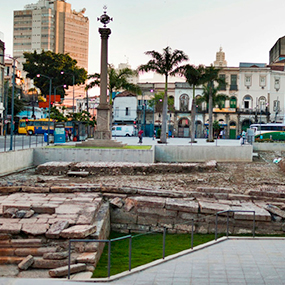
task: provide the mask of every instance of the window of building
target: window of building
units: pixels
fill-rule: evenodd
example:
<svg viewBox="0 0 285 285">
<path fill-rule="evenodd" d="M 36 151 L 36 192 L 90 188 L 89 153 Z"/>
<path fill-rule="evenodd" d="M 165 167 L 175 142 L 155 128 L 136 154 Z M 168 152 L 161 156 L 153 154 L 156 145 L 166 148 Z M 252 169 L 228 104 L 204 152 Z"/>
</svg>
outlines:
<svg viewBox="0 0 285 285">
<path fill-rule="evenodd" d="M 280 101 L 278 100 L 274 100 L 273 103 L 273 111 L 275 112 L 279 112 L 280 108 Z"/>
<path fill-rule="evenodd" d="M 236 108 L 237 106 L 237 101 L 236 97 L 232 96 L 230 99 L 230 108 Z"/>
<path fill-rule="evenodd" d="M 250 85 L 251 87 L 251 75 L 245 75 L 245 86 L 249 87 Z"/>
<path fill-rule="evenodd" d="M 219 78 L 222 79 L 225 83 L 221 84 L 220 85 L 220 90 L 226 90 L 226 77 L 225 74 L 221 74 L 220 73 Z"/>
<path fill-rule="evenodd" d="M 274 87 L 277 91 L 280 89 L 280 79 L 279 78 L 275 78 Z"/>
<path fill-rule="evenodd" d="M 180 111 L 183 112 L 188 112 L 189 110 L 189 96 L 186 94 L 182 94 L 180 97 Z"/>
<path fill-rule="evenodd" d="M 237 85 L 237 75 L 236 74 L 232 74 L 231 77 L 230 90 L 238 90 Z"/>
<path fill-rule="evenodd" d="M 266 98 L 263 96 L 262 95 L 259 99 L 259 106 L 261 111 L 265 111 L 266 107 Z"/>
<path fill-rule="evenodd" d="M 265 87 L 266 85 L 266 76 L 260 76 L 260 85 L 261 87 Z"/>
<path fill-rule="evenodd" d="M 129 107 L 126 107 L 125 111 L 125 115 L 128 116 L 130 115 L 130 112 Z"/>
<path fill-rule="evenodd" d="M 247 109 L 251 108 L 251 100 L 252 102 L 251 96 L 245 96 L 244 99 L 244 108 Z"/>
<path fill-rule="evenodd" d="M 119 117 L 119 107 L 116 107 L 115 110 L 115 114 L 114 115 L 115 117 Z"/>
</svg>

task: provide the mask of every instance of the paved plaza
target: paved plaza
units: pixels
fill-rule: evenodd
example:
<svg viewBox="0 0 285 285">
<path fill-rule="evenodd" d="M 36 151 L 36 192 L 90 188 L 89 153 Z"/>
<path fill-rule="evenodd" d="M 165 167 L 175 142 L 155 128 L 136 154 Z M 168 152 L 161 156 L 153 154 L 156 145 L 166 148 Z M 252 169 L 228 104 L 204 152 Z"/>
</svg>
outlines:
<svg viewBox="0 0 285 285">
<path fill-rule="evenodd" d="M 148 268 L 142 271 L 134 273 L 113 281 L 107 282 L 96 282 L 96 284 L 133 285 L 151 284 L 166 285 L 171 284 L 176 285 L 183 284 L 197 284 L 201 285 L 208 284 L 210 285 L 215 284 L 219 285 L 228 284 L 266 284 L 275 285 L 285 284 L 285 239 L 256 239 L 229 239 L 190 253 Z M 52 284 L 56 285 L 71 284 L 81 285 L 89 283 L 77 281 L 42 279 L 7 279 L 1 278 L 0 285 L 31 285 L 36 284 L 47 285 Z"/>
</svg>

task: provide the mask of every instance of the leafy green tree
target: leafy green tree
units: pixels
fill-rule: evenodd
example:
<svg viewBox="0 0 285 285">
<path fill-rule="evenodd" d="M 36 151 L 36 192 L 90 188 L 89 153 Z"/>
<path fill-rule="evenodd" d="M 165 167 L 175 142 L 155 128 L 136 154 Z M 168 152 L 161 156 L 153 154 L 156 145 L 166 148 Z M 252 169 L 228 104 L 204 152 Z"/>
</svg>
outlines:
<svg viewBox="0 0 285 285">
<path fill-rule="evenodd" d="M 90 113 L 84 110 L 84 111 L 76 113 L 72 113 L 67 116 L 72 121 L 84 122 L 88 124 L 89 125 L 94 126 L 96 125 L 96 121 L 94 117 L 91 121 L 90 118 L 91 117 Z"/>
<path fill-rule="evenodd" d="M 171 49 L 168 45 L 165 49 L 164 47 L 162 54 L 154 50 L 145 52 L 146 55 L 149 55 L 153 58 L 145 64 L 139 66 L 138 71 L 142 72 L 146 72 L 153 71 L 157 73 L 165 76 L 165 87 L 163 104 L 162 117 L 162 124 L 160 140 L 161 143 L 166 143 L 167 141 L 166 137 L 167 117 L 167 102 L 168 94 L 167 96 L 168 86 L 168 77 L 174 75 L 178 73 L 178 67 L 181 62 L 188 60 L 188 56 L 184 52 L 180 50 L 174 50 L 173 53 Z"/>
<path fill-rule="evenodd" d="M 207 84 L 209 101 L 208 100 L 209 108 L 209 136 L 207 141 L 212 142 L 213 140 L 213 123 L 212 119 L 213 109 L 213 93 L 215 92 L 215 85 L 218 87 L 216 87 L 219 91 L 222 85 L 225 87 L 226 83 L 224 79 L 219 77 L 219 73 L 221 69 L 217 68 L 212 65 L 208 67 L 206 67 L 205 74 Z"/>
<path fill-rule="evenodd" d="M 52 78 L 52 87 L 57 86 L 64 85 L 69 86 L 73 86 L 73 75 L 74 77 L 74 84 L 77 85 L 84 84 L 87 77 L 87 73 L 85 69 L 77 67 L 77 61 L 71 58 L 69 54 L 64 54 L 56 53 L 49 51 L 43 51 L 39 54 L 35 51 L 32 53 L 25 52 L 24 57 L 27 61 L 23 64 L 23 68 L 27 73 L 27 77 L 34 80 L 34 85 L 39 88 L 42 94 L 47 96 L 49 93 L 49 80 L 43 76 L 41 77 L 37 77 L 37 74 L 41 74 Z M 58 88 L 58 93 L 63 98 L 65 94 L 64 88 Z"/>
<path fill-rule="evenodd" d="M 149 106 L 151 107 L 155 107 L 155 111 L 158 112 L 162 112 L 163 106 L 164 92 L 159 92 L 155 94 L 151 100 L 149 100 Z M 172 97 L 168 97 L 168 110 L 172 112 L 176 111 L 175 110 L 174 105 L 174 98 Z"/>
<path fill-rule="evenodd" d="M 141 92 L 140 88 L 138 85 L 131 83 L 128 82 L 128 77 L 136 75 L 137 73 L 136 71 L 129 68 L 118 69 L 120 70 L 115 69 L 113 65 L 109 65 L 108 68 L 108 87 L 110 99 L 110 105 L 112 101 L 112 94 L 114 91 L 118 91 L 123 89 L 140 94 Z M 88 76 L 88 79 L 94 80 L 90 82 L 87 86 L 88 89 L 92 88 L 96 86 L 100 86 L 100 75 L 99 73 L 95 73 Z"/>
<path fill-rule="evenodd" d="M 21 99 L 18 98 L 20 97 L 16 95 L 19 90 L 20 89 L 15 88 L 14 99 L 14 116 L 15 116 L 19 113 L 24 110 L 25 105 L 25 101 L 24 101 Z M 8 92 L 8 110 L 7 114 L 11 114 L 11 110 L 12 94 L 12 87 L 9 87 Z"/>
<path fill-rule="evenodd" d="M 195 142 L 195 125 L 196 105 L 196 98 L 195 93 L 196 87 L 205 83 L 207 79 L 206 80 L 205 67 L 202 65 L 197 66 L 186 64 L 188 65 L 181 66 L 179 69 L 179 73 L 185 77 L 186 78 L 186 82 L 193 88 L 193 93 L 191 109 L 191 143 Z"/>
<path fill-rule="evenodd" d="M 60 112 L 60 110 L 56 107 L 51 107 L 51 110 L 50 115 L 51 119 L 53 119 L 59 122 L 64 122 L 68 121 L 68 118 L 65 116 L 64 116 L 63 112 Z M 67 107 L 62 107 L 61 110 L 64 111 L 66 108 Z"/>
</svg>

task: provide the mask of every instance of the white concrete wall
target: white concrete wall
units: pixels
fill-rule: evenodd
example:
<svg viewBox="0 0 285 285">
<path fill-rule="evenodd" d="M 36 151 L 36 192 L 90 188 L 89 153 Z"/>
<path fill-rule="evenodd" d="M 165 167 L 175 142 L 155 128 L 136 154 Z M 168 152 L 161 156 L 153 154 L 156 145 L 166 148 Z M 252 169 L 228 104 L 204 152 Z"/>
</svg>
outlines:
<svg viewBox="0 0 285 285">
<path fill-rule="evenodd" d="M 76 149 L 42 148 L 38 148 L 34 150 L 34 164 L 37 165 L 47 162 L 53 161 L 66 162 L 124 162 L 154 163 L 154 150 L 143 150 L 121 149 L 82 149 L 80 148 Z"/>
<path fill-rule="evenodd" d="M 254 143 L 253 146 L 253 151 L 285 151 L 285 143 Z"/>
<path fill-rule="evenodd" d="M 6 152 L 2 152 L 0 155 L 0 175 L 7 174 L 12 172 L 21 170 L 33 166 L 33 153 L 34 149 L 28 149 L 24 150 L 12 151 Z"/>
<path fill-rule="evenodd" d="M 155 161 L 158 162 L 203 162 L 211 160 L 215 160 L 219 162 L 252 162 L 252 149 L 253 149 L 251 145 L 241 146 L 195 146 L 197 145 L 189 146 L 174 146 L 160 145 L 155 147 Z"/>
</svg>

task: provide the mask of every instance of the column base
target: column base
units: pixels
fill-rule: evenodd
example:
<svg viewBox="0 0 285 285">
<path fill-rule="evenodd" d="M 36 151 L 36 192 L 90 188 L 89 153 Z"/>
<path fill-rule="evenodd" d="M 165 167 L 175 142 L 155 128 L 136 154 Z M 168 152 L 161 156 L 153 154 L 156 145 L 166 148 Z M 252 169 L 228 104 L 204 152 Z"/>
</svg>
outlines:
<svg viewBox="0 0 285 285">
<path fill-rule="evenodd" d="M 111 131 L 95 131 L 94 134 L 94 139 L 97 140 L 111 140 L 112 136 L 112 135 Z"/>
</svg>

